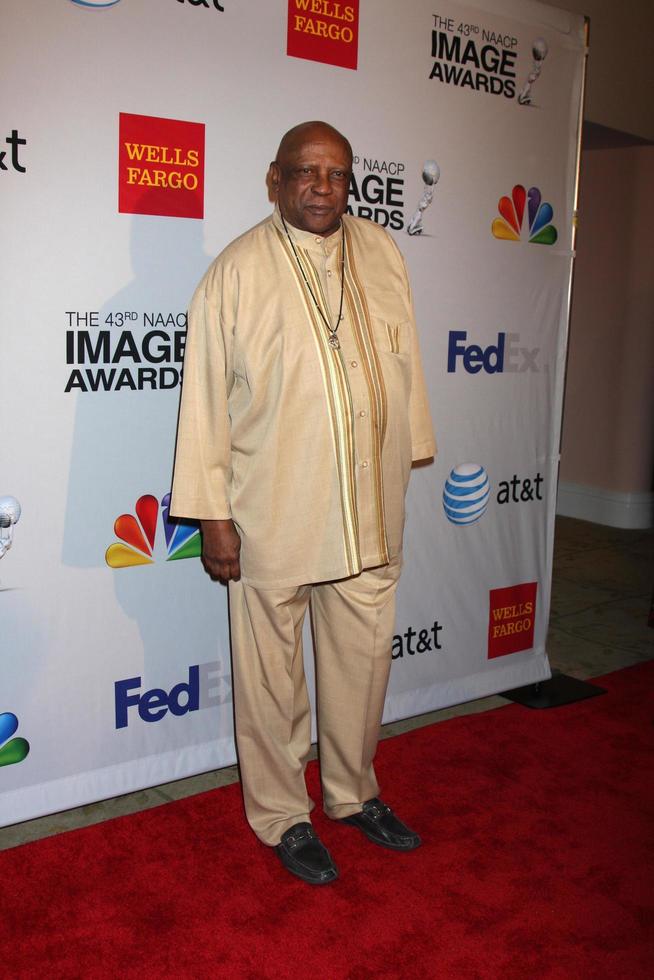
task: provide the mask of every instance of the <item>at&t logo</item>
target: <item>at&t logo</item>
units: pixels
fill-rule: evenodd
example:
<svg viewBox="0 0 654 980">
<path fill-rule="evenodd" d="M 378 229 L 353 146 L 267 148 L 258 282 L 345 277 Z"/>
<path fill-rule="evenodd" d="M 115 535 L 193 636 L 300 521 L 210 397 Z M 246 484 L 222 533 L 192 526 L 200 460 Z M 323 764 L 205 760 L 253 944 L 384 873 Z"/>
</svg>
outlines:
<svg viewBox="0 0 654 980">
<path fill-rule="evenodd" d="M 512 332 L 498 332 L 497 343 L 483 347 L 477 344 L 467 344 L 468 331 L 450 331 L 448 343 L 447 373 L 455 373 L 459 365 L 468 373 L 473 375 L 482 371 L 489 374 L 508 373 L 539 372 L 538 361 L 539 347 L 530 348 L 520 345 L 520 334 Z"/>
<path fill-rule="evenodd" d="M 112 7 L 121 1 L 119 0 L 72 0 L 70 1 L 80 6 L 92 8 L 105 8 Z"/>
<path fill-rule="evenodd" d="M 445 484 L 443 495 L 443 506 L 447 517 L 454 524 L 470 524 L 476 522 L 486 511 L 490 496 L 490 483 L 486 472 L 484 468 L 475 463 L 464 463 L 457 466 L 452 470 Z"/>
<path fill-rule="evenodd" d="M 491 491 L 491 485 L 484 467 L 476 463 L 463 463 L 454 467 L 446 481 L 443 493 L 443 505 L 446 516 L 451 523 L 458 525 L 473 524 L 483 516 L 489 506 Z M 510 479 L 499 481 L 496 501 L 498 505 L 519 504 L 543 501 L 542 488 L 544 480 L 539 471 L 535 476 L 521 477 L 514 473 Z"/>
<path fill-rule="evenodd" d="M 218 12 L 224 12 L 224 6 L 217 0 L 176 0 L 180 3 L 185 3 L 185 2 L 194 7 L 200 7 L 211 8 L 212 5 Z"/>
<path fill-rule="evenodd" d="M 443 649 L 440 636 L 444 627 L 436 619 L 430 627 L 416 630 L 409 625 L 404 633 L 394 635 L 392 646 L 392 660 L 394 661 L 402 658 L 406 655 L 410 657 Z"/>
<path fill-rule="evenodd" d="M 27 140 L 19 136 L 18 130 L 12 129 L 11 134 L 5 138 L 5 142 L 11 147 L 11 168 L 15 171 L 21 173 L 26 173 L 27 168 L 20 163 L 19 156 L 19 147 L 27 145 Z M 10 169 L 5 162 L 7 155 L 7 151 L 3 149 L 0 153 L 0 171 L 7 171 Z"/>
</svg>

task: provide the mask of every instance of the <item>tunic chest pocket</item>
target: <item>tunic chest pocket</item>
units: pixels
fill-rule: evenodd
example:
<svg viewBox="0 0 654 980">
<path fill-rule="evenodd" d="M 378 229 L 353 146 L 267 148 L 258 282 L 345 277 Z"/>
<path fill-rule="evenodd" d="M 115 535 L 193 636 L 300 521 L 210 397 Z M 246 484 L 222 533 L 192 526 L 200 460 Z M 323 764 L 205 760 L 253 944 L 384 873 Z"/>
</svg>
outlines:
<svg viewBox="0 0 654 980">
<path fill-rule="evenodd" d="M 409 351 L 408 341 L 409 325 L 407 310 L 399 297 L 394 293 L 390 292 L 382 297 L 376 297 L 376 302 L 372 304 L 370 310 L 375 346 L 378 352 L 396 355 L 407 355 Z"/>
<path fill-rule="evenodd" d="M 390 346 L 391 352 L 395 354 L 403 353 L 400 344 L 400 329 L 403 324 L 394 324 L 386 323 L 387 332 Z"/>
<path fill-rule="evenodd" d="M 389 321 L 372 315 L 371 320 L 375 347 L 379 354 L 389 354 L 397 356 L 406 356 L 409 352 L 408 335 L 409 321 L 405 319 L 401 321 Z"/>
</svg>

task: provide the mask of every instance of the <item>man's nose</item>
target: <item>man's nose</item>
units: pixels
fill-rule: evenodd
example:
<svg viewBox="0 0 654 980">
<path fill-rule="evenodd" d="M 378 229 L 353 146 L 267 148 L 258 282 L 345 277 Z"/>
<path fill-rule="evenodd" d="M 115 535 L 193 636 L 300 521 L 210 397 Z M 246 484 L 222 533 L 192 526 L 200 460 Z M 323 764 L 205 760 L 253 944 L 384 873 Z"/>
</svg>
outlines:
<svg viewBox="0 0 654 980">
<path fill-rule="evenodd" d="M 317 172 L 312 188 L 315 193 L 324 194 L 328 194 L 332 192 L 332 187 L 329 176 L 326 172 L 324 173 Z"/>
</svg>

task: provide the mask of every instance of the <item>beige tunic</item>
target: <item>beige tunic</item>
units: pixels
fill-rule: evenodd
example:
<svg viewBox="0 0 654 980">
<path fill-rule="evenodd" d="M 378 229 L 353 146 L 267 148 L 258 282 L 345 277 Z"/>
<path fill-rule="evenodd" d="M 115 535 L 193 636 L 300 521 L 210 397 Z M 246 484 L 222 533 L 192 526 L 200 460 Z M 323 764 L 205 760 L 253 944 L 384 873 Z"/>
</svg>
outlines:
<svg viewBox="0 0 654 980">
<path fill-rule="evenodd" d="M 196 289 L 190 308 L 171 510 L 178 518 L 233 519 L 242 538 L 241 565 L 243 582 L 256 588 L 276 588 L 339 579 L 387 562 L 401 552 L 405 494 L 412 460 L 431 457 L 435 447 L 415 328 L 410 289 L 403 258 L 390 235 L 372 221 L 343 216 L 346 261 L 343 317 L 338 328 L 339 350 L 328 345 L 329 334 L 299 268 L 298 259 L 314 295 L 331 325 L 337 321 L 341 284 L 341 231 L 324 238 L 288 226 L 298 257 L 293 252 L 277 211 L 230 244 L 215 260 Z"/>
</svg>

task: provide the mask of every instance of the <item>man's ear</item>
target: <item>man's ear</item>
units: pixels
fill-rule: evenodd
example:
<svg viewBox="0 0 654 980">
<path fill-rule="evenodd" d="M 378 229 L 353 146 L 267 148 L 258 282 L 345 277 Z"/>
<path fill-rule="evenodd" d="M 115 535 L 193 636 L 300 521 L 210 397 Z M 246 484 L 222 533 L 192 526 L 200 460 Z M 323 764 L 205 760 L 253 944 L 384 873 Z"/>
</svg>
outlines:
<svg viewBox="0 0 654 980">
<path fill-rule="evenodd" d="M 269 175 L 270 183 L 273 189 L 277 191 L 279 186 L 281 174 L 279 166 L 276 161 L 272 161 L 269 168 Z"/>
</svg>

